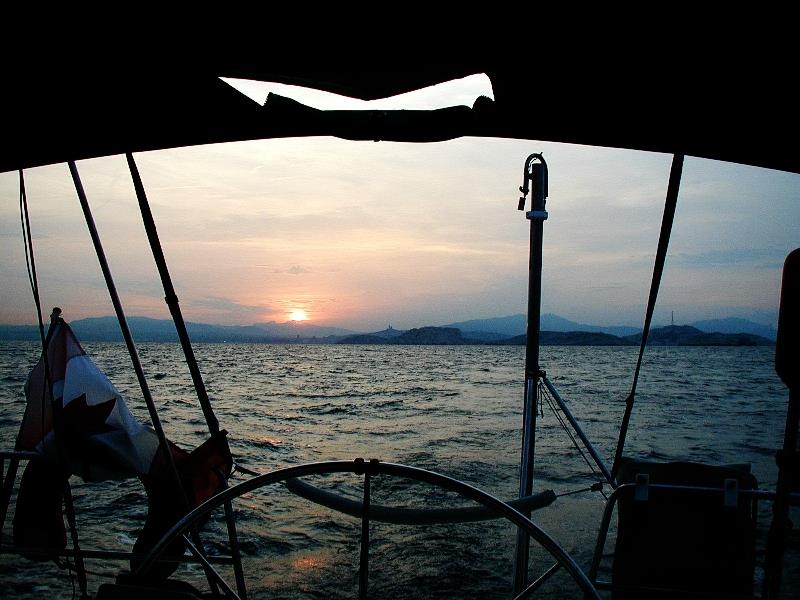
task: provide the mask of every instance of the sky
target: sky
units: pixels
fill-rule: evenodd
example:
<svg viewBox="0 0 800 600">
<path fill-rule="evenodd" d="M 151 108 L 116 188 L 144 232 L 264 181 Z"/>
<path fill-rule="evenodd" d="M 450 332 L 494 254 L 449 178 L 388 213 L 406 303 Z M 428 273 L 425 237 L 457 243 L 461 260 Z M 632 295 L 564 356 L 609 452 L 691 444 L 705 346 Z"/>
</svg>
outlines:
<svg viewBox="0 0 800 600">
<path fill-rule="evenodd" d="M 354 142 L 327 137 L 252 141 L 135 154 L 186 320 L 238 325 L 306 317 L 312 323 L 369 332 L 391 326 L 406 328 L 522 313 L 526 310 L 529 222 L 516 209 L 525 158 L 532 152 L 543 152 L 551 174 L 544 237 L 542 310 L 584 323 L 640 325 L 643 320 L 671 163 L 670 155 L 524 140 L 465 138 L 433 144 Z M 687 157 L 667 261 L 654 323 L 668 324 L 674 311 L 676 324 L 735 315 L 769 325 L 776 322 L 782 261 L 800 243 L 800 175 Z M 29 169 L 25 176 L 43 308 L 59 305 L 67 320 L 114 314 L 66 164 Z M 80 161 L 78 166 L 127 316 L 170 317 L 149 249 L 124 155 Z M 19 215 L 19 174 L 0 173 L 0 324 L 33 324 L 37 317 L 27 278 Z M 479 94 L 492 95 L 488 79 L 478 77 L 384 101 L 378 108 L 422 108 L 472 103 Z M 294 97 L 313 106 L 339 108 L 375 105 L 343 99 L 323 105 L 324 94 L 301 92 Z M 249 84 L 247 94 L 262 101 L 267 94 L 263 85 Z"/>
</svg>

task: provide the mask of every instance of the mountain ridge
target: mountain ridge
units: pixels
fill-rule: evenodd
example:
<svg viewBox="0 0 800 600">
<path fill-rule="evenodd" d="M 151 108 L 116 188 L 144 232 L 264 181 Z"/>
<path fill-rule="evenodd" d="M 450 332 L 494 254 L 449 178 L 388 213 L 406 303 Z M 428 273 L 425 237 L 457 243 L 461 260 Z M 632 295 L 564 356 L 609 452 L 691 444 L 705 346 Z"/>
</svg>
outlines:
<svg viewBox="0 0 800 600">
<path fill-rule="evenodd" d="M 334 343 L 348 337 L 363 336 L 366 343 L 384 343 L 402 338 L 410 331 L 428 329 L 423 327 L 406 330 L 400 330 L 389 327 L 381 331 L 364 333 L 337 327 L 321 326 L 304 322 L 277 323 L 273 321 L 248 325 L 216 325 L 188 321 L 186 325 L 190 336 L 195 342 L 264 343 Z M 434 329 L 445 330 L 457 330 L 464 341 L 453 343 L 504 343 L 525 333 L 525 315 L 519 315 L 463 321 L 429 328 L 432 338 L 445 339 L 440 333 L 431 333 Z M 556 339 L 558 333 L 584 334 L 583 338 L 591 344 L 606 338 L 602 335 L 625 339 L 640 337 L 640 329 L 626 326 L 595 326 L 578 323 L 547 312 L 541 319 L 541 331 L 550 333 L 548 340 Z M 672 327 L 691 327 L 696 330 L 691 334 L 756 335 L 774 342 L 775 332 L 772 328 L 739 318 L 728 318 L 697 322 L 704 327 L 692 325 Z M 127 319 L 135 340 L 149 342 L 174 342 L 178 340 L 172 320 L 135 316 Z M 81 318 L 70 323 L 81 339 L 88 341 L 122 341 L 116 316 Z M 0 340 L 39 340 L 38 327 L 30 325 L 0 325 Z M 570 337 L 560 337 L 565 340 L 581 339 L 574 335 Z M 657 339 L 651 334 L 650 343 L 659 343 Z"/>
<path fill-rule="evenodd" d="M 687 324 L 705 333 L 745 333 L 758 335 L 774 341 L 777 333 L 773 327 L 738 317 L 720 318 L 695 321 Z M 607 326 L 586 324 L 573 321 L 552 313 L 543 313 L 540 320 L 541 331 L 566 332 L 592 332 L 609 334 L 620 337 L 639 334 L 642 328 L 624 325 Z M 464 332 L 479 331 L 501 333 L 513 336 L 525 334 L 526 316 L 522 314 L 501 317 L 468 320 L 441 325 L 441 327 L 459 328 Z"/>
<path fill-rule="evenodd" d="M 312 341 L 354 334 L 354 331 L 341 328 L 322 326 L 299 322 L 276 323 L 270 322 L 239 326 L 217 325 L 187 321 L 186 327 L 191 339 L 197 342 L 263 343 L 293 341 Z M 156 319 L 149 317 L 131 316 L 126 319 L 135 340 L 149 342 L 177 342 L 178 338 L 173 321 L 168 319 Z M 87 341 L 101 341 L 118 342 L 123 340 L 116 317 L 92 317 L 70 321 L 70 325 L 80 339 Z M 0 325 L 0 340 L 39 340 L 38 326 L 16 325 Z"/>
</svg>

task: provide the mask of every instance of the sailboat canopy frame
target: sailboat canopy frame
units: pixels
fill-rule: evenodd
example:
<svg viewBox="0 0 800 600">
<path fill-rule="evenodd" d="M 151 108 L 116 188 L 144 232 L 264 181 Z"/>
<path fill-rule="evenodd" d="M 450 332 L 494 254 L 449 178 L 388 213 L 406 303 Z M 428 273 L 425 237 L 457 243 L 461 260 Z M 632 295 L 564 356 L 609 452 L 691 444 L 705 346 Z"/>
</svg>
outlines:
<svg viewBox="0 0 800 600">
<path fill-rule="evenodd" d="M 0 172 L 116 154 L 256 139 L 333 135 L 344 139 L 428 142 L 467 136 L 528 139 L 688 155 L 800 173 L 800 153 L 797 149 L 798 123 L 792 74 L 795 66 L 781 36 L 745 49 L 739 36 L 725 41 L 707 40 L 709 49 L 665 38 L 582 39 L 570 37 L 571 50 L 536 51 L 522 43 L 509 43 L 489 49 L 471 39 L 420 34 L 411 52 L 388 39 L 353 50 L 334 43 L 333 33 L 315 39 L 310 46 L 263 42 L 209 45 L 194 44 L 177 51 L 118 43 L 84 47 L 73 63 L 53 61 L 57 45 L 41 53 L 3 53 L 4 72 L 11 87 L 4 100 L 8 118 L 0 146 Z M 220 80 L 227 77 L 300 85 L 365 100 L 383 98 L 483 72 L 491 79 L 494 100 L 480 99 L 473 105 L 420 111 L 321 111 L 272 95 L 262 107 Z"/>
<path fill-rule="evenodd" d="M 555 61 L 516 45 L 487 52 L 473 44 L 443 44 L 401 55 L 386 44 L 355 53 L 331 45 L 308 61 L 294 58 L 295 54 L 250 48 L 159 54 L 119 48 L 95 48 L 74 64 L 53 66 L 54 52 L 13 56 L 3 51 L 6 77 L 15 84 L 6 108 L 11 118 L 0 142 L 0 172 L 99 157 L 180 147 L 258 139 L 315 136 L 334 136 L 352 140 L 432 142 L 467 136 L 530 139 L 686 155 L 800 173 L 800 156 L 794 144 L 798 131 L 789 52 L 782 52 L 779 41 L 744 55 L 721 48 L 695 57 L 692 48 L 613 47 L 563 54 Z M 433 110 L 321 111 L 272 94 L 261 107 L 222 81 L 221 76 L 301 85 L 365 100 L 387 97 L 482 72 L 492 81 L 494 99 L 478 98 L 473 105 Z M 215 497 L 218 504 L 236 494 L 233 487 Z M 594 585 L 577 569 L 590 592 Z M 388 472 L 386 462 L 373 472 Z M 276 472 L 250 480 L 275 477 Z M 370 524 L 365 510 L 366 532 Z"/>
</svg>

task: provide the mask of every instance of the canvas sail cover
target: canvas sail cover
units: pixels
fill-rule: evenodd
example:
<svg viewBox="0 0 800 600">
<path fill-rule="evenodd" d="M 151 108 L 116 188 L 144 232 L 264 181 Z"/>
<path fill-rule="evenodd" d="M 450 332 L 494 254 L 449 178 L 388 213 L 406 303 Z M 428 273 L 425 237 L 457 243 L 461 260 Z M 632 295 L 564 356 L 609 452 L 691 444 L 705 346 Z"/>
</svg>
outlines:
<svg viewBox="0 0 800 600">
<path fill-rule="evenodd" d="M 51 327 L 47 348 L 47 362 L 43 355 L 32 371 L 25 386 L 27 405 L 17 442 L 18 449 L 39 452 L 48 462 L 65 464 L 66 469 L 88 481 L 125 478 L 148 473 L 158 448 L 158 439 L 153 429 L 139 422 L 131 413 L 124 399 L 108 378 L 95 364 L 84 350 L 67 323 L 59 318 Z M 52 391 L 51 399 L 45 375 L 46 367 L 49 371 Z"/>
</svg>

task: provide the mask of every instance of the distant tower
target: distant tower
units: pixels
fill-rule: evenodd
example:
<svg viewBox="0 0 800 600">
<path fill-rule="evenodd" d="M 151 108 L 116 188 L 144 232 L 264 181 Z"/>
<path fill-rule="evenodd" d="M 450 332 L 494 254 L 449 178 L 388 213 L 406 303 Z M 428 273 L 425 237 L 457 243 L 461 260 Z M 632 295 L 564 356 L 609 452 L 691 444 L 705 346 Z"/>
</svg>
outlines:
<svg viewBox="0 0 800 600">
<path fill-rule="evenodd" d="M 675 310 L 671 311 L 671 325 L 674 326 L 674 311 Z"/>
</svg>

